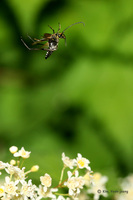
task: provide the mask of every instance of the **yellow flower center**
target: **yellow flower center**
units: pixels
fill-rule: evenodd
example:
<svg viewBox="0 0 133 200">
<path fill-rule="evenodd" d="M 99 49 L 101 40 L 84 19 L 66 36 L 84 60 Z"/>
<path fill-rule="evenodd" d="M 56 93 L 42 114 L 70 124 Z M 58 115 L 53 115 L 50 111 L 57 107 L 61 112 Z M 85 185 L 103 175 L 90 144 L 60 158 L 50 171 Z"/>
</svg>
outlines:
<svg viewBox="0 0 133 200">
<path fill-rule="evenodd" d="M 0 193 L 1 195 L 4 191 L 1 187 L 0 189 Z"/>
<path fill-rule="evenodd" d="M 25 156 L 26 155 L 26 151 L 22 151 L 22 156 Z"/>
<path fill-rule="evenodd" d="M 78 163 L 81 167 L 83 167 L 85 163 L 84 162 L 83 160 L 79 160 Z"/>
</svg>

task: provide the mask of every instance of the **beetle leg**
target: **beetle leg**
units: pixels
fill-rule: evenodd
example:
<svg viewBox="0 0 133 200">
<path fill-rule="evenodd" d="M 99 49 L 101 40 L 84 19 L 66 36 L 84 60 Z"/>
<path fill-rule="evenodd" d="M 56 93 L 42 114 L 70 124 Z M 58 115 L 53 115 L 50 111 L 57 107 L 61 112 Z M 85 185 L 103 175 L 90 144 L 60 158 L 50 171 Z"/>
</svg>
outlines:
<svg viewBox="0 0 133 200">
<path fill-rule="evenodd" d="M 53 51 L 55 50 L 43 48 L 31 48 L 26 44 L 22 38 L 21 39 L 21 40 L 25 46 L 28 50 L 40 50 L 49 51 Z M 43 46 L 44 46 L 44 45 L 43 44 Z"/>
<path fill-rule="evenodd" d="M 42 47 L 47 46 L 48 48 L 49 44 L 47 41 L 46 43 L 42 45 Z"/>
<path fill-rule="evenodd" d="M 28 46 L 21 37 L 22 44 L 23 43 L 27 49 L 31 50 L 30 46 L 29 48 Z"/>
<path fill-rule="evenodd" d="M 34 38 L 34 41 L 32 45 L 38 44 L 37 45 L 41 42 L 46 41 L 46 38 L 38 39 Z M 42 45 L 42 44 L 41 43 L 41 45 Z"/>
<path fill-rule="evenodd" d="M 46 38 L 38 39 L 34 38 L 34 42 L 37 42 L 46 41 Z"/>
<path fill-rule="evenodd" d="M 33 45 L 38 44 L 39 45 L 43 45 L 38 43 L 38 42 L 45 41 L 45 38 L 39 39 L 41 40 L 34 38 L 35 39 L 31 38 L 32 37 L 27 34 L 28 38 L 33 42 Z"/>
<path fill-rule="evenodd" d="M 36 41 L 27 34 L 28 38 L 34 42 Z"/>
</svg>

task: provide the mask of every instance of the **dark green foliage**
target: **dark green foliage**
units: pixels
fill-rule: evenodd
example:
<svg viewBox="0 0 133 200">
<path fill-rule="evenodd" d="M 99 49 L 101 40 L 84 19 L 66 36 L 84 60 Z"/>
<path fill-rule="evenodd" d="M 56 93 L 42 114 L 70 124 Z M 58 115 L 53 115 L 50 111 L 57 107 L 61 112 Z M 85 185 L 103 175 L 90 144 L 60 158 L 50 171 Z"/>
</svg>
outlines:
<svg viewBox="0 0 133 200">
<path fill-rule="evenodd" d="M 6 0 L 1 2 L 0 9 L 0 118 L 0 160 L 7 161 L 8 155 L 8 148 L 13 145 L 20 147 L 24 146 L 26 150 L 32 151 L 31 157 L 27 165 L 27 169 L 33 164 L 39 164 L 41 170 L 35 175 L 36 179 L 42 174 L 46 172 L 51 174 L 54 178 L 56 183 L 59 177 L 60 170 L 62 166 L 60 159 L 63 151 L 70 157 L 76 157 L 76 153 L 81 153 L 90 160 L 93 171 L 98 171 L 109 176 L 112 186 L 117 176 L 125 176 L 133 170 L 132 148 L 133 144 L 133 54 L 133 3 L 129 1 L 101 1 L 69 1 L 45 1 L 41 0 L 31 1 Z M 45 52 L 41 51 L 28 51 L 20 41 L 21 35 L 28 45 L 32 46 L 27 34 L 34 38 L 40 38 L 45 33 L 52 33 L 48 26 L 52 26 L 57 32 L 58 28 L 58 22 L 60 22 L 63 30 L 68 26 L 79 21 L 83 21 L 86 25 L 79 24 L 72 27 L 65 32 L 67 40 L 67 48 L 63 39 L 60 41 L 58 50 L 53 53 L 49 59 L 45 60 Z"/>
</svg>

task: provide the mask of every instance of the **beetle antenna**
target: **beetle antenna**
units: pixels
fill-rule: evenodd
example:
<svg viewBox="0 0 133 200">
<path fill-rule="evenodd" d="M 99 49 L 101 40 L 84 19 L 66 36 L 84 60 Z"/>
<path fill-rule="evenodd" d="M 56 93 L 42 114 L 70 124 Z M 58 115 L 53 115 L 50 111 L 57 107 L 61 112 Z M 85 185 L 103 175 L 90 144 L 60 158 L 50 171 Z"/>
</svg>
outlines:
<svg viewBox="0 0 133 200">
<path fill-rule="evenodd" d="M 62 31 L 63 34 L 68 28 L 69 28 L 74 25 L 81 23 L 85 26 L 84 22 L 79 22 L 72 24 Z"/>
</svg>

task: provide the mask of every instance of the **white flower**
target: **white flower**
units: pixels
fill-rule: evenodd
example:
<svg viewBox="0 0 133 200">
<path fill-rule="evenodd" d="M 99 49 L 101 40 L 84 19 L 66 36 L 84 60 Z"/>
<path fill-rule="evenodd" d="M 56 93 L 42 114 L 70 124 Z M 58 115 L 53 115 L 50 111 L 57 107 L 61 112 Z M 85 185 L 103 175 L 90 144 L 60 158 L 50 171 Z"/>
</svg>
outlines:
<svg viewBox="0 0 133 200">
<path fill-rule="evenodd" d="M 88 187 L 91 185 L 89 184 L 93 184 L 93 176 L 90 174 L 94 172 L 90 171 L 87 171 L 87 173 L 83 176 L 85 177 L 83 177 L 85 181 L 85 185 Z"/>
<path fill-rule="evenodd" d="M 71 168 L 69 169 L 73 169 L 74 165 L 75 167 L 76 161 L 75 159 L 70 159 L 69 157 L 65 156 L 65 154 L 63 151 L 62 156 L 62 160 L 65 166 Z"/>
<path fill-rule="evenodd" d="M 75 176 L 72 176 L 72 174 L 69 170 L 68 173 L 68 178 L 67 182 L 66 182 L 63 184 L 69 188 L 69 195 L 72 196 L 78 195 L 80 193 L 80 189 L 82 189 L 85 182 L 83 177 L 81 176 L 77 176 L 79 175 L 78 171 L 75 171 Z"/>
<path fill-rule="evenodd" d="M 7 175 L 5 178 L 5 185 L 4 183 L 5 188 L 5 192 L 8 194 L 12 195 L 16 195 L 16 190 L 19 188 L 15 186 L 17 185 L 19 181 L 14 181 L 16 182 L 10 181 L 10 179 Z"/>
<path fill-rule="evenodd" d="M 83 168 L 85 168 L 89 170 L 90 172 L 91 168 L 87 165 L 91 162 L 89 160 L 83 157 L 82 156 L 79 152 L 78 155 L 78 156 L 76 160 L 77 160 L 77 166 L 82 169 Z"/>
<path fill-rule="evenodd" d="M 40 199 L 49 197 L 50 198 L 55 198 L 57 197 L 53 194 L 52 193 L 52 192 L 56 192 L 59 190 L 55 188 L 53 188 L 49 189 L 48 187 L 47 191 L 45 191 L 45 187 L 44 187 L 41 185 L 40 184 L 38 189 L 37 189 L 39 197 L 38 196 L 36 200 L 40 200 Z"/>
<path fill-rule="evenodd" d="M 83 177 L 81 176 L 80 176 L 76 178 L 76 180 L 78 183 L 78 184 L 77 188 L 82 189 L 83 189 L 83 187 L 85 183 L 85 181 Z"/>
<path fill-rule="evenodd" d="M 119 180 L 121 181 L 121 188 L 120 193 L 115 196 L 115 199 L 118 200 L 132 200 L 133 198 L 133 174 L 131 174 L 129 175 L 123 179 Z"/>
<path fill-rule="evenodd" d="M 46 192 L 48 186 L 49 187 L 50 187 L 52 183 L 52 179 L 49 174 L 45 173 L 45 175 L 40 177 L 41 184 L 44 185 L 45 189 Z"/>
<path fill-rule="evenodd" d="M 94 195 L 94 200 L 98 200 L 100 196 L 101 195 L 105 197 L 109 196 L 107 195 L 109 194 L 102 192 L 104 193 L 100 193 L 96 192 L 100 189 L 101 191 L 106 190 L 106 189 L 105 185 L 108 180 L 107 176 L 103 176 L 99 173 L 95 173 L 93 176 L 93 180 L 94 184 L 92 185 L 90 189 L 89 188 L 87 192 L 89 193 L 93 193 Z"/>
<path fill-rule="evenodd" d="M 18 151 L 18 147 L 14 146 L 11 146 L 9 149 L 9 151 L 13 154 L 17 152 Z"/>
<path fill-rule="evenodd" d="M 28 198 L 33 199 L 33 198 L 35 194 L 36 186 L 34 185 L 32 185 L 32 181 L 30 179 L 27 184 L 27 182 L 23 180 L 22 182 L 21 180 L 22 187 L 20 193 L 24 199 L 24 200 L 28 200 Z"/>
<path fill-rule="evenodd" d="M 5 167 L 5 171 L 9 174 L 13 175 L 16 171 L 17 167 L 10 165 L 6 168 Z"/>
<path fill-rule="evenodd" d="M 78 200 L 90 200 L 90 199 L 85 192 L 81 192 L 78 197 Z M 74 198 L 74 200 L 75 200 L 75 199 Z"/>
<path fill-rule="evenodd" d="M 5 192 L 5 190 L 4 186 L 0 186 L 0 197 L 4 196 Z"/>
<path fill-rule="evenodd" d="M 39 189 L 38 187 L 37 190 L 39 197 L 36 199 L 38 200 L 44 197 L 45 193 L 44 188 L 42 185 L 39 185 Z"/>
<path fill-rule="evenodd" d="M 24 147 L 22 147 L 21 150 L 17 151 L 19 152 L 14 153 L 14 157 L 20 157 L 25 158 L 23 159 L 29 158 L 31 152 L 25 151 Z"/>
<path fill-rule="evenodd" d="M 0 170 L 5 169 L 5 167 L 8 167 L 10 165 L 7 163 L 3 163 L 5 162 L 0 161 Z"/>
<path fill-rule="evenodd" d="M 15 180 L 18 180 L 25 179 L 25 175 L 24 171 L 25 167 L 24 167 L 21 169 L 16 166 L 8 165 L 7 169 L 6 167 L 5 170 L 6 172 L 11 175 L 14 175 Z"/>
<path fill-rule="evenodd" d="M 70 200 L 70 198 L 65 199 L 62 195 L 60 195 L 56 198 L 52 198 L 52 200 Z"/>
<path fill-rule="evenodd" d="M 23 180 L 26 179 L 24 169 L 25 171 L 25 167 L 24 167 L 21 169 L 17 167 L 16 170 L 15 174 L 14 175 L 15 178 L 19 180 Z"/>
</svg>

